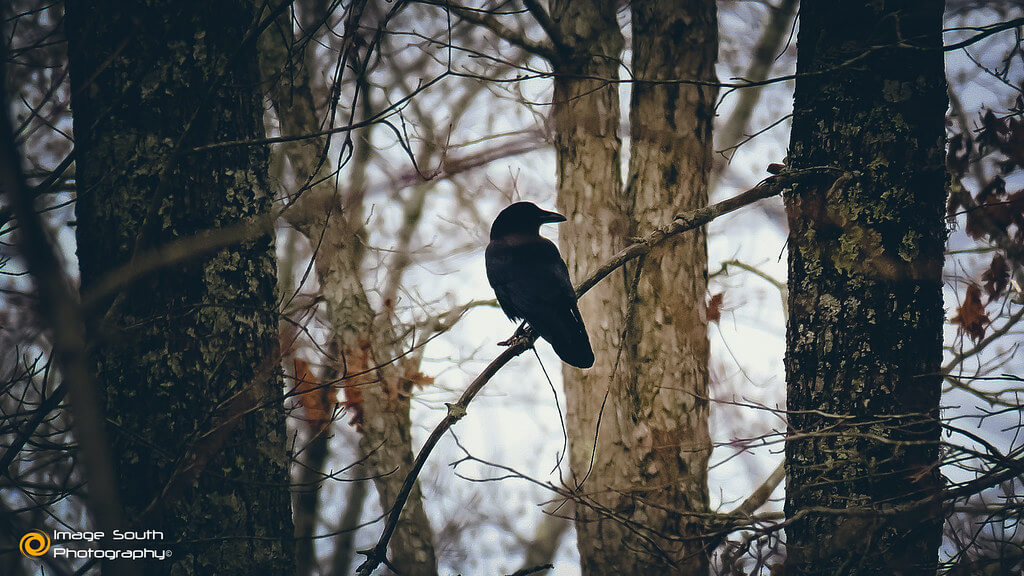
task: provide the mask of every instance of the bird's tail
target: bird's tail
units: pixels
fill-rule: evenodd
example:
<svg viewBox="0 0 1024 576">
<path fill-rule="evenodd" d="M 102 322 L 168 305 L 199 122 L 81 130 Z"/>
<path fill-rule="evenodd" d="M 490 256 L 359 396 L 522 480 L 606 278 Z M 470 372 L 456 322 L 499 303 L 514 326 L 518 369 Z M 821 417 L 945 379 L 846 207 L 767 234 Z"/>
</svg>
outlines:
<svg viewBox="0 0 1024 576">
<path fill-rule="evenodd" d="M 590 368 L 594 363 L 594 356 L 586 329 L 577 307 L 574 303 L 570 309 L 566 309 L 564 314 L 559 314 L 557 318 L 546 318 L 532 324 L 539 335 L 551 344 L 557 354 L 564 362 L 579 368 Z"/>
</svg>

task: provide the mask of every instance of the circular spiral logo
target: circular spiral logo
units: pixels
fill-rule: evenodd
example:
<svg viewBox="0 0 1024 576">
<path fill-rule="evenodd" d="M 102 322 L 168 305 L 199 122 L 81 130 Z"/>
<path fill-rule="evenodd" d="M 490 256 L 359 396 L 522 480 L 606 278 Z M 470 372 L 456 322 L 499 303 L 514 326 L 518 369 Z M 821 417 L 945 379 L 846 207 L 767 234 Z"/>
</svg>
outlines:
<svg viewBox="0 0 1024 576">
<path fill-rule="evenodd" d="M 51 545 L 50 537 L 44 532 L 38 530 L 34 530 L 24 534 L 19 543 L 19 548 L 22 554 L 28 557 L 40 557 L 48 551 Z"/>
</svg>

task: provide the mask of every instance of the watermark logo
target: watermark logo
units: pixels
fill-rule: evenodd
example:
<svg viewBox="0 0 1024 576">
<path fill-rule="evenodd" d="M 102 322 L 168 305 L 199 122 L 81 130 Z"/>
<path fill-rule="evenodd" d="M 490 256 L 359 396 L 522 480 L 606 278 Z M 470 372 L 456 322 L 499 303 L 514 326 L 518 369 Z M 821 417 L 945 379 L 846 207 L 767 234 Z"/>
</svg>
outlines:
<svg viewBox="0 0 1024 576">
<path fill-rule="evenodd" d="M 33 530 L 24 534 L 19 543 L 19 549 L 23 555 L 34 558 L 42 556 L 50 549 L 51 543 L 50 537 L 44 532 L 37 530 Z"/>
<path fill-rule="evenodd" d="M 172 556 L 173 551 L 161 545 L 165 538 L 164 533 L 156 530 L 136 531 L 113 530 L 109 536 L 104 531 L 53 531 L 52 541 L 50 535 L 40 530 L 31 530 L 23 535 L 19 543 L 19 549 L 25 557 L 38 558 L 47 555 L 58 558 L 95 559 L 120 559 L 143 560 L 149 559 L 164 560 Z M 99 547 L 104 545 L 113 547 Z"/>
</svg>

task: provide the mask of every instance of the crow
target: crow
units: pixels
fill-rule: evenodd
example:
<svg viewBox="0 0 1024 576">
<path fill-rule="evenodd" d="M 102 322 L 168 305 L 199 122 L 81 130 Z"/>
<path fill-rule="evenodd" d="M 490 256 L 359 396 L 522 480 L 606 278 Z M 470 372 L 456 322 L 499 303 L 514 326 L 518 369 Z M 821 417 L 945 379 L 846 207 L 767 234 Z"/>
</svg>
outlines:
<svg viewBox="0 0 1024 576">
<path fill-rule="evenodd" d="M 486 248 L 485 259 L 487 276 L 502 309 L 511 321 L 525 320 L 539 336 L 549 342 L 563 362 L 580 368 L 590 368 L 594 362 L 594 356 L 569 275 L 567 267 L 554 244 L 539 234 L 540 224 L 562 222 L 567 219 L 559 213 L 546 211 L 529 202 L 519 202 L 506 207 L 493 222 L 490 232 L 490 242 Z"/>
</svg>

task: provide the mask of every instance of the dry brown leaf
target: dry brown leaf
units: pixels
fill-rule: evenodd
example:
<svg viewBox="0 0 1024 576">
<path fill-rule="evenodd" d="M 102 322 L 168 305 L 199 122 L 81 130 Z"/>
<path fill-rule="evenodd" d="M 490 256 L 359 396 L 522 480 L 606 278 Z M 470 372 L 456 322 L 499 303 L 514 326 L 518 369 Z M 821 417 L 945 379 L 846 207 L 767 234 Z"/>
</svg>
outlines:
<svg viewBox="0 0 1024 576">
<path fill-rule="evenodd" d="M 364 418 L 364 406 L 361 386 L 372 382 L 377 376 L 371 370 L 371 349 L 372 345 L 369 339 L 364 338 L 359 340 L 356 346 L 345 351 L 347 378 L 343 390 L 345 400 L 342 404 L 347 411 L 352 411 L 352 416 L 348 423 L 357 428 L 361 428 Z"/>
<path fill-rule="evenodd" d="M 721 307 L 723 299 L 723 293 L 717 293 L 712 296 L 707 306 L 707 321 L 716 323 L 720 321 L 721 315 Z"/>
<path fill-rule="evenodd" d="M 971 284 L 967 289 L 964 300 L 958 308 L 957 315 L 951 319 L 951 323 L 959 325 L 961 333 L 966 333 L 976 343 L 984 337 L 986 327 L 991 323 L 985 308 L 981 301 L 981 290 L 976 284 Z"/>
<path fill-rule="evenodd" d="M 1001 295 L 1008 285 L 1009 277 L 1009 269 L 1005 257 L 1001 254 L 997 254 L 993 258 L 989 267 L 985 272 L 982 277 L 986 294 L 989 296 L 989 302 Z"/>
<path fill-rule="evenodd" d="M 308 362 L 296 357 L 293 362 L 296 385 L 294 392 L 298 404 L 303 408 L 306 424 L 311 433 L 317 434 L 328 425 L 332 417 L 335 405 L 335 401 L 331 398 L 334 392 L 331 386 L 322 386 L 320 382 L 310 370 Z"/>
<path fill-rule="evenodd" d="M 434 378 L 426 375 L 419 371 L 419 363 L 412 360 L 406 360 L 403 364 L 403 378 L 409 385 L 410 390 L 414 387 L 419 388 L 423 388 L 434 384 Z"/>
<path fill-rule="evenodd" d="M 357 429 L 361 428 L 364 416 L 363 411 L 363 400 L 360 386 L 351 384 L 343 387 L 344 395 L 345 399 L 342 404 L 346 411 L 351 411 L 352 416 L 348 423 Z"/>
</svg>

